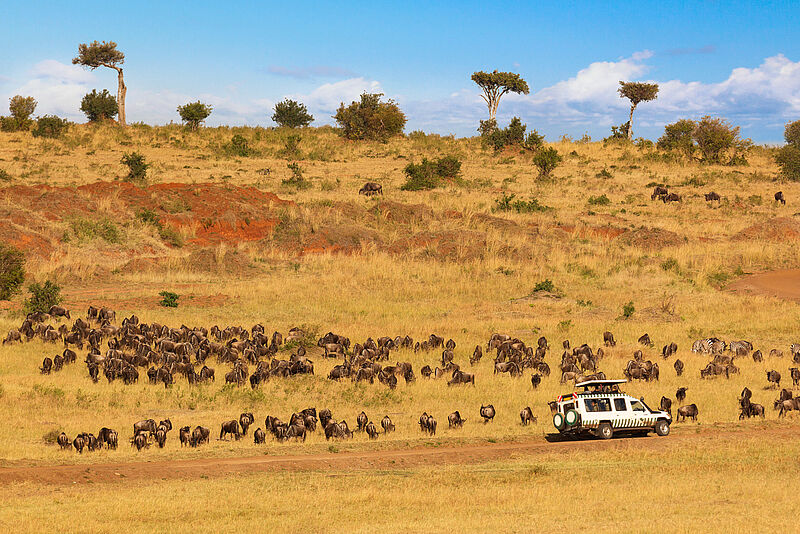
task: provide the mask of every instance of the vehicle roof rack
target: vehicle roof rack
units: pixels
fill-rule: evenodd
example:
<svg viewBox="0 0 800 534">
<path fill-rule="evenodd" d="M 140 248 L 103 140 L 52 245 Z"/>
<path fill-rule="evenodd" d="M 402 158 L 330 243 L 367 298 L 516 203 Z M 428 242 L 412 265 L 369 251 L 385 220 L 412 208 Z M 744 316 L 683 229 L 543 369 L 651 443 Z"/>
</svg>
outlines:
<svg viewBox="0 0 800 534">
<path fill-rule="evenodd" d="M 575 387 L 587 387 L 603 385 L 615 385 L 625 383 L 628 381 L 625 379 L 616 379 L 614 380 L 590 380 L 575 384 Z"/>
</svg>

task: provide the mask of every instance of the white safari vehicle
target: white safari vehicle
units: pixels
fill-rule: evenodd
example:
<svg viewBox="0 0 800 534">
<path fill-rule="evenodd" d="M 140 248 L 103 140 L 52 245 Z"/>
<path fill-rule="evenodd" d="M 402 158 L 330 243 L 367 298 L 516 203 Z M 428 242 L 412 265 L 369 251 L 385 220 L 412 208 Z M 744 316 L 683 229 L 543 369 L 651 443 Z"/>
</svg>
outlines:
<svg viewBox="0 0 800 534">
<path fill-rule="evenodd" d="M 609 440 L 615 433 L 624 434 L 646 434 L 653 430 L 660 436 L 669 435 L 672 418 L 667 412 L 652 410 L 643 401 L 621 392 L 618 386 L 628 381 L 623 380 L 592 380 L 575 384 L 576 388 L 582 387 L 584 391 L 562 395 L 557 398 L 553 421 L 554 425 L 561 435 L 592 435 Z"/>
</svg>

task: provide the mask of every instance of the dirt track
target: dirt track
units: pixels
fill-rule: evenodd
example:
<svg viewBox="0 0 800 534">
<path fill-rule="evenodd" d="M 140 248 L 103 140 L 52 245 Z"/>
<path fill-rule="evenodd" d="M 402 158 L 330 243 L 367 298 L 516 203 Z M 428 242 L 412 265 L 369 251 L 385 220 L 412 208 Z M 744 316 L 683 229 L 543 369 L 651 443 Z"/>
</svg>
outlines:
<svg viewBox="0 0 800 534">
<path fill-rule="evenodd" d="M 18 482 L 30 482 L 59 485 L 78 483 L 102 483 L 120 481 L 141 481 L 171 479 L 190 479 L 244 473 L 275 471 L 340 470 L 402 468 L 450 464 L 468 464 L 550 454 L 587 453 L 599 450 L 647 449 L 668 452 L 680 447 L 698 448 L 718 444 L 722 441 L 798 439 L 797 427 L 700 427 L 678 427 L 668 438 L 649 437 L 613 439 L 609 441 L 592 440 L 549 443 L 540 437 L 523 442 L 356 452 L 304 455 L 260 456 L 163 461 L 1 468 L 0 473 L 0 485 Z"/>
<path fill-rule="evenodd" d="M 751 294 L 769 296 L 796 301 L 800 301 L 800 269 L 784 270 L 774 271 L 750 275 L 734 282 L 728 286 L 729 290 Z"/>
</svg>

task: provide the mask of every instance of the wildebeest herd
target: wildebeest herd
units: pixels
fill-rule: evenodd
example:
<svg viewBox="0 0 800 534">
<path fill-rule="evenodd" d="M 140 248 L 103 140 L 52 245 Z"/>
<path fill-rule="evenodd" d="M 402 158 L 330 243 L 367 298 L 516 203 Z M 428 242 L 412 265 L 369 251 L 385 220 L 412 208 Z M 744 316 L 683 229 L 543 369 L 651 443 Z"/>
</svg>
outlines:
<svg viewBox="0 0 800 534">
<path fill-rule="evenodd" d="M 670 192 L 668 188 L 661 185 L 655 186 L 651 195 L 651 200 L 660 200 L 665 203 L 676 202 L 682 202 L 682 197 L 676 193 Z M 721 203 L 722 198 L 719 194 L 713 191 L 708 192 L 703 195 L 706 202 L 714 202 Z M 774 194 L 774 201 L 783 205 L 787 204 L 786 203 L 785 197 L 782 191 L 779 191 Z"/>
<path fill-rule="evenodd" d="M 98 383 L 101 373 L 109 382 L 138 383 L 141 369 L 150 384 L 163 384 L 167 389 L 181 376 L 191 385 L 216 381 L 212 360 L 230 367 L 224 375 L 225 383 L 238 387 L 248 383 L 253 390 L 269 380 L 314 373 L 314 364 L 306 350 L 315 344 L 322 358 L 338 359 L 326 377 L 333 381 L 376 382 L 394 390 L 402 378 L 409 385 L 417 379 L 411 362 L 390 362 L 392 354 L 404 350 L 425 354 L 441 350 L 441 356 L 434 366 L 422 364 L 418 375 L 433 380 L 447 377 L 447 386 L 475 386 L 475 374 L 462 369 L 455 359 L 456 341 L 433 334 L 418 342 L 409 336 L 384 336 L 353 344 L 349 338 L 330 332 L 313 342 L 301 328 L 291 328 L 286 336 L 277 331 L 267 336 L 264 326 L 188 327 L 173 328 L 161 324 L 141 322 L 136 315 L 124 318 L 119 326 L 115 325 L 116 313 L 108 308 L 89 307 L 85 318 L 79 318 L 70 326 L 62 322 L 56 329 L 49 320 L 72 319 L 69 311 L 56 305 L 46 313 L 29 314 L 19 328 L 7 333 L 3 345 L 36 340 L 54 344 L 63 342 L 63 351 L 43 360 L 39 371 L 44 374 L 57 373 L 77 360 L 77 351 L 87 350 L 84 361 L 89 379 Z M 531 385 L 534 390 L 552 373 L 546 359 L 551 346 L 544 336 L 538 338 L 535 347 L 509 335 L 494 333 L 485 345 L 476 345 L 469 359 L 469 366 L 479 365 L 485 352 L 493 354 L 493 374 L 520 377 L 529 368 Z M 327 439 L 345 439 L 353 435 L 346 421 L 335 421 L 328 410 L 309 408 L 291 415 L 286 423 L 271 415 L 253 434 L 255 443 L 263 443 L 269 433 L 278 441 L 303 440 L 320 425 Z M 750 355 L 754 361 L 764 361 L 763 353 L 747 341 L 724 342 L 716 337 L 695 341 L 691 351 L 709 356 L 710 360 L 700 371 L 700 378 L 729 377 L 739 372 L 734 359 Z M 603 333 L 603 345 L 594 350 L 586 343 L 573 348 L 568 340 L 563 341 L 560 366 L 560 384 L 607 378 L 598 368 L 607 350 L 617 344 L 612 332 Z M 153 442 L 162 447 L 172 427 L 169 418 L 157 424 L 151 419 L 136 423 L 131 443 L 140 450 Z M 78 451 L 117 447 L 117 432 L 103 427 L 96 437 L 84 431 L 70 441 L 64 434 L 57 441 L 63 448 L 72 444 Z M 644 358 L 643 350 L 636 350 L 621 372 L 628 380 L 659 381 L 659 363 Z M 238 420 L 223 421 L 218 439 L 243 437 L 255 420 L 251 413 L 243 413 Z M 209 428 L 184 426 L 179 431 L 181 445 L 197 446 L 210 440 Z M 763 406 L 752 402 L 749 388 L 739 397 L 740 417 L 764 416 Z M 784 388 L 774 406 L 782 417 L 786 412 L 800 409 L 800 399 L 792 397 L 792 391 Z M 379 436 L 378 426 L 362 412 L 356 422 L 356 430 L 374 439 Z M 434 436 L 438 421 L 425 412 L 418 421 L 422 432 Z M 677 419 L 697 419 L 699 411 L 695 403 L 679 407 Z M 667 360 L 677 355 L 678 345 L 672 341 L 661 348 L 662 359 Z M 485 423 L 493 420 L 496 412 L 492 404 L 481 406 L 479 414 Z M 465 420 L 457 410 L 447 417 L 449 428 L 461 428 Z M 537 421 L 530 406 L 519 412 L 522 426 Z M 767 372 L 767 382 L 779 389 L 782 376 L 774 370 Z M 394 430 L 394 424 L 387 415 L 379 423 L 385 434 Z M 792 361 L 800 364 L 800 344 L 790 345 Z M 672 365 L 678 377 L 683 375 L 685 364 L 677 357 Z M 800 371 L 794 366 L 789 371 L 794 386 L 800 382 Z M 637 340 L 644 348 L 655 345 L 646 333 Z M 663 396 L 661 407 L 671 413 L 672 400 Z M 768 355 L 776 360 L 783 357 L 783 351 L 773 348 Z M 677 402 L 684 402 L 687 387 L 676 391 Z"/>
</svg>

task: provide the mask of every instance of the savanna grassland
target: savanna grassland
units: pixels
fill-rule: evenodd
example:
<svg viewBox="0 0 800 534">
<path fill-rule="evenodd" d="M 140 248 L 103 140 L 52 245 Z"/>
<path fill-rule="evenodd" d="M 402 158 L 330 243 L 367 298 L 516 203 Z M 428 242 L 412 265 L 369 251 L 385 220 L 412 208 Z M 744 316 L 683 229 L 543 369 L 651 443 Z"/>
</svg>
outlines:
<svg viewBox="0 0 800 534">
<path fill-rule="evenodd" d="M 440 363 L 441 352 L 394 351 L 389 361 L 411 361 L 418 380 L 391 390 L 380 384 L 334 382 L 325 377 L 336 362 L 309 348 L 316 374 L 271 380 L 258 388 L 223 386 L 227 364 L 215 362 L 217 382 L 191 387 L 182 377 L 170 388 L 148 385 L 142 369 L 138 384 L 92 383 L 81 360 L 57 373 L 40 375 L 42 359 L 64 349 L 37 341 L 0 347 L 0 464 L 15 467 L 297 454 L 306 455 L 536 441 L 552 430 L 547 402 L 573 387 L 559 384 L 560 341 L 601 347 L 603 331 L 612 330 L 619 344 L 607 350 L 599 369 L 618 378 L 636 348 L 661 366 L 660 381 L 628 384 L 626 391 L 654 405 L 683 385 L 701 413 L 698 422 L 675 423 L 672 437 L 614 440 L 611 446 L 558 450 L 475 463 L 371 469 L 307 469 L 198 478 L 107 483 L 114 487 L 15 482 L 5 488 L 0 523 L 28 531 L 43 530 L 80 517 L 88 531 L 183 530 L 190 523 L 200 530 L 232 531 L 258 524 L 270 531 L 385 531 L 402 524 L 409 531 L 549 531 L 564 527 L 565 506 L 589 511 L 603 531 L 779 530 L 793 527 L 798 505 L 787 490 L 797 475 L 797 414 L 778 420 L 764 372 L 775 368 L 791 388 L 789 345 L 800 341 L 800 304 L 790 300 L 730 291 L 727 285 L 752 273 L 800 267 L 800 185 L 780 179 L 769 147 L 751 148 L 746 166 L 705 165 L 647 147 L 564 140 L 550 144 L 565 158 L 549 179 L 540 178 L 529 153 L 510 150 L 497 154 L 481 147 L 480 138 L 458 139 L 414 133 L 385 144 L 346 141 L 327 128 L 300 130 L 299 152 L 286 151 L 288 131 L 246 128 L 207 128 L 191 133 L 179 127 L 134 125 L 124 130 L 108 126 L 73 126 L 61 140 L 33 139 L 26 133 L 0 134 L 0 167 L 10 179 L 0 185 L 0 239 L 26 251 L 28 281 L 57 280 L 74 321 L 90 305 L 114 308 L 119 320 L 135 312 L 141 320 L 174 326 L 264 325 L 268 333 L 300 326 L 319 337 L 330 330 L 362 343 L 367 337 L 408 335 L 419 341 L 433 332 L 456 342 L 455 361 L 476 376 L 475 386 L 455 386 L 419 376 L 420 367 Z M 170 417 L 175 427 L 205 425 L 216 435 L 220 423 L 251 410 L 262 428 L 267 414 L 283 417 L 309 406 L 328 409 L 355 428 L 355 417 L 363 409 L 376 424 L 388 413 L 398 429 L 373 441 L 358 433 L 351 441 L 327 442 L 319 430 L 302 443 L 217 441 L 195 449 L 181 448 L 174 429 L 166 446 L 138 452 L 127 445 L 135 420 Z M 534 392 L 528 370 L 520 379 L 493 373 L 491 353 L 472 368 L 468 356 L 495 331 L 533 343 L 543 334 L 551 344 L 546 360 L 554 371 Z M 689 352 L 693 340 L 710 336 L 749 340 L 766 355 L 773 347 L 784 351 L 784 358 L 736 359 L 739 375 L 701 381 L 699 372 L 709 357 Z M 431 191 L 401 191 L 407 163 L 451 155 L 462 160 L 461 180 Z M 96 432 L 103 425 L 120 431 L 120 450 L 88 453 L 62 452 L 50 441 L 58 433 Z M 151 165 L 146 188 L 123 183 L 122 154 L 138 150 Z M 737 397 L 745 385 L 767 409 L 766 419 L 739 420 Z M 0 333 L 21 325 L 23 294 L 0 304 Z M 680 378 L 660 354 L 661 346 L 675 341 L 687 372 Z M 416 421 L 424 410 L 440 421 L 436 437 L 422 436 Z M 656 183 L 682 195 L 681 203 L 666 204 L 649 197 Z M 384 195 L 368 198 L 357 194 L 366 180 L 382 183 Z M 235 133 L 246 138 L 250 155 L 235 155 L 228 144 Z M 494 423 L 482 424 L 477 409 L 490 402 L 498 411 Z M 447 415 L 457 409 L 467 421 L 462 429 L 447 429 Z M 159 291 L 179 293 L 178 308 L 161 307 Z M 523 428 L 517 413 L 530 405 L 539 422 Z M 509 196 L 527 202 L 520 211 L 501 209 Z M 293 181 L 289 161 L 299 164 L 303 184 Z M 635 340 L 647 332 L 656 346 L 642 348 Z M 721 202 L 706 203 L 703 193 L 719 192 Z M 772 202 L 779 189 L 788 199 L 785 206 Z M 158 215 L 159 225 L 140 215 L 146 209 Z M 545 280 L 548 291 L 533 291 Z"/>
</svg>

